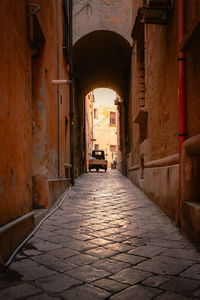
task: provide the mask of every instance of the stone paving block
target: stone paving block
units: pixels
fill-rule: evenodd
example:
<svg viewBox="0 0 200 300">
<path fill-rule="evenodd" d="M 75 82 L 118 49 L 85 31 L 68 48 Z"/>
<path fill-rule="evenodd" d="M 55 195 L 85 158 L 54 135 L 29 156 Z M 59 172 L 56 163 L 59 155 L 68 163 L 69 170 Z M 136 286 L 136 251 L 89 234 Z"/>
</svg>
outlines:
<svg viewBox="0 0 200 300">
<path fill-rule="evenodd" d="M 165 235 L 165 239 L 167 240 L 182 241 L 188 242 L 187 241 L 187 239 L 185 235 L 181 232 L 177 231 L 178 232 L 173 232 Z"/>
<path fill-rule="evenodd" d="M 161 256 L 157 256 L 153 258 L 139 264 L 135 267 L 138 269 L 155 273 L 163 275 L 162 274 L 174 275 L 178 274 L 188 267 L 192 265 L 193 262 L 191 261 L 179 259 L 172 258 L 172 257 Z"/>
<path fill-rule="evenodd" d="M 39 238 L 35 236 L 33 236 L 29 241 L 32 245 L 42 242 L 42 239 Z"/>
<path fill-rule="evenodd" d="M 75 234 L 77 233 L 80 234 L 84 234 L 90 236 L 92 238 L 96 237 L 95 233 L 97 232 L 91 229 L 87 228 L 87 226 L 84 227 L 82 227 L 77 230 Z M 101 231 L 98 233 L 103 233 Z"/>
<path fill-rule="evenodd" d="M 91 264 L 97 261 L 99 261 L 99 259 L 93 256 L 92 256 L 85 254 L 79 254 L 77 255 L 76 255 L 72 257 L 67 258 L 66 261 L 70 263 L 74 264 L 78 266 L 82 266 L 87 264 Z"/>
<path fill-rule="evenodd" d="M 46 267 L 35 262 L 29 259 L 28 259 L 17 262 L 14 262 L 11 266 L 11 270 L 18 272 L 19 274 L 23 276 L 23 280 L 34 280 L 48 276 L 55 274 L 56 274 L 56 272 L 47 268 Z"/>
<path fill-rule="evenodd" d="M 120 283 L 116 281 L 106 278 L 103 278 L 103 279 L 98 280 L 92 283 L 92 285 L 96 286 L 108 291 L 108 292 L 112 293 L 116 293 L 130 286 L 128 284 Z"/>
<path fill-rule="evenodd" d="M 50 276 L 36 281 L 37 286 L 41 287 L 43 290 L 54 293 L 59 293 L 64 291 L 72 287 L 73 286 L 82 284 L 82 281 L 79 280 L 63 274 L 55 274 L 57 275 Z"/>
<path fill-rule="evenodd" d="M 110 257 L 116 254 L 117 254 L 117 252 L 110 249 L 109 249 L 102 247 L 96 247 L 98 248 L 91 249 L 87 251 L 84 252 L 84 254 L 86 254 L 94 256 L 98 258 L 102 258 L 100 259 Z"/>
<path fill-rule="evenodd" d="M 61 294 L 62 298 L 66 300 L 99 300 L 108 299 L 108 298 L 110 295 L 111 294 L 106 291 L 97 287 L 95 287 L 87 284 L 81 286 L 75 287 Z"/>
<path fill-rule="evenodd" d="M 110 241 L 115 242 L 122 242 L 126 241 L 131 237 L 127 236 L 118 234 L 115 234 L 107 236 L 105 238 Z"/>
<path fill-rule="evenodd" d="M 39 255 L 43 252 L 34 249 L 30 249 L 24 250 L 22 248 L 23 254 L 25 254 L 27 256 L 32 256 Z"/>
<path fill-rule="evenodd" d="M 143 300 L 147 299 L 148 300 L 154 299 L 156 295 L 160 294 L 161 292 L 160 290 L 153 288 L 136 285 L 131 287 L 130 287 L 119 293 L 111 297 L 110 300 L 132 300 L 134 299 Z"/>
<path fill-rule="evenodd" d="M 117 234 L 118 234 L 122 231 L 124 230 L 121 228 L 120 229 L 115 227 L 109 228 L 108 230 L 108 228 L 105 230 L 101 232 L 104 232 L 107 236 L 111 236 Z M 124 224 L 124 221 L 123 222 Z"/>
<path fill-rule="evenodd" d="M 88 228 L 92 228 L 94 230 L 98 230 L 96 231 L 101 230 L 107 229 L 105 228 L 107 227 L 106 224 L 102 225 L 99 225 L 97 222 L 96 224 L 90 225 L 88 225 Z"/>
<path fill-rule="evenodd" d="M 121 243 L 110 243 L 112 244 L 108 244 L 103 247 L 110 249 L 111 249 L 118 252 L 127 252 L 132 249 L 134 248 L 130 245 Z"/>
<path fill-rule="evenodd" d="M 33 245 L 40 251 L 48 251 L 59 248 L 62 246 L 54 243 L 51 243 L 47 241 L 43 241 L 35 244 Z"/>
<path fill-rule="evenodd" d="M 102 238 L 106 238 L 110 233 L 107 233 L 107 230 L 103 230 L 99 231 L 92 230 L 90 234 L 92 235 L 90 236 Z"/>
<path fill-rule="evenodd" d="M 168 292 L 166 292 L 162 294 L 155 298 L 153 299 L 158 300 L 183 300 L 194 299 L 189 296 L 190 297 L 188 297 L 180 294 Z"/>
<path fill-rule="evenodd" d="M 75 251 L 71 249 L 64 247 L 56 249 L 55 249 L 48 252 L 48 254 L 50 254 L 57 257 L 62 258 L 66 258 L 76 255 L 81 254 L 77 251 Z"/>
<path fill-rule="evenodd" d="M 193 296 L 194 296 L 200 299 L 200 289 L 196 290 L 193 294 Z"/>
<path fill-rule="evenodd" d="M 129 239 L 123 242 L 126 244 L 129 244 L 133 246 L 138 246 L 136 247 L 141 246 L 142 246 L 146 245 L 146 241 L 141 238 L 135 238 L 137 237 Z"/>
<path fill-rule="evenodd" d="M 71 249 L 77 251 L 82 252 L 87 250 L 92 249 L 96 247 L 96 245 L 89 242 L 83 241 L 73 240 L 69 242 L 67 242 L 62 244 L 63 246 Z"/>
<path fill-rule="evenodd" d="M 101 259 L 91 265 L 95 267 L 109 272 L 112 273 L 116 273 L 124 269 L 131 267 L 131 265 L 129 263 L 117 261 L 110 259 Z"/>
<path fill-rule="evenodd" d="M 24 283 L 14 286 L 12 286 L 0 291 L 0 299 L 5 300 L 11 300 L 20 299 L 24 297 L 31 296 L 35 294 L 38 294 L 42 292 L 40 289 L 31 285 L 26 283 Z"/>
<path fill-rule="evenodd" d="M 193 265 L 180 274 L 181 277 L 185 277 L 193 279 L 200 280 L 200 264 L 195 264 Z"/>
<path fill-rule="evenodd" d="M 112 242 L 106 239 L 100 238 L 94 238 L 96 239 L 91 239 L 90 242 L 96 245 L 103 246 L 107 245 L 108 244 L 112 243 Z"/>
<path fill-rule="evenodd" d="M 184 241 L 171 241 L 156 239 L 158 240 L 153 240 L 149 242 L 150 245 L 163 247 L 165 248 L 184 249 L 187 245 L 188 244 Z"/>
<path fill-rule="evenodd" d="M 74 240 L 70 237 L 63 235 L 56 235 L 58 236 L 44 237 L 43 236 L 43 240 L 56 244 L 58 244 L 62 245 L 64 243 L 69 242 Z"/>
<path fill-rule="evenodd" d="M 196 290 L 199 286 L 200 288 L 200 284 L 199 280 L 194 280 L 178 277 L 180 278 L 174 278 L 168 281 L 168 282 L 161 285 L 160 288 L 168 291 L 177 292 L 183 292 L 187 291 Z"/>
<path fill-rule="evenodd" d="M 126 262 L 132 265 L 135 265 L 141 262 L 146 260 L 146 258 L 138 256 L 125 253 L 120 253 L 122 254 L 118 254 L 114 256 L 112 256 L 112 259 L 121 261 Z"/>
<path fill-rule="evenodd" d="M 87 283 L 89 283 L 96 280 L 110 275 L 110 273 L 103 270 L 98 269 L 88 265 L 86 266 L 78 267 L 78 268 L 67 271 L 66 274 L 73 277 L 78 279 Z"/>
<path fill-rule="evenodd" d="M 56 271 L 63 272 L 67 270 L 69 270 L 77 267 L 77 265 L 76 264 L 71 262 L 72 261 L 67 261 L 66 259 L 62 259 L 52 255 L 48 254 L 42 254 L 44 255 L 39 255 L 35 257 L 32 258 L 33 260 L 41 265 L 41 264 L 46 266 L 47 268 L 52 269 Z"/>
<path fill-rule="evenodd" d="M 53 225 L 48 224 L 47 226 L 47 223 L 43 223 L 40 228 L 44 230 L 47 230 L 52 231 L 52 232 L 57 230 L 59 228 L 55 225 L 57 224 L 51 224 Z"/>
<path fill-rule="evenodd" d="M 45 293 L 31 297 L 26 298 L 26 299 L 33 300 L 60 300 L 61 298 L 53 296 L 49 296 L 48 294 Z"/>
<path fill-rule="evenodd" d="M 77 232 L 77 228 L 76 230 L 72 230 L 64 229 L 60 227 L 59 228 L 59 229 L 55 231 L 56 235 L 60 235 L 67 236 L 69 239 L 70 241 L 70 237 L 72 241 L 71 235 L 72 236 Z"/>
<path fill-rule="evenodd" d="M 173 257 L 177 257 L 177 258 L 193 260 L 199 262 L 200 262 L 200 253 L 196 251 L 193 249 L 189 250 L 183 249 L 169 249 L 165 251 L 161 254 L 163 255 Z"/>
<path fill-rule="evenodd" d="M 153 287 L 158 287 L 162 284 L 170 280 L 171 277 L 170 276 L 154 275 L 155 276 L 151 276 L 147 278 L 147 279 L 142 282 L 143 285 L 145 285 Z"/>
<path fill-rule="evenodd" d="M 35 237 L 38 238 L 44 239 L 43 238 L 43 237 L 47 238 L 46 237 L 56 236 L 55 232 L 54 232 L 47 230 L 43 230 L 41 229 L 35 233 Z"/>
<path fill-rule="evenodd" d="M 22 253 L 18 253 L 15 258 L 16 261 L 19 261 L 23 259 L 26 259 L 27 257 L 24 253 L 20 252 Z"/>
<path fill-rule="evenodd" d="M 80 241 L 85 241 L 93 239 L 93 237 L 89 235 L 78 233 L 80 232 L 75 232 L 77 233 L 73 234 L 73 239 L 82 240 Z"/>
<path fill-rule="evenodd" d="M 152 273 L 139 270 L 138 270 L 133 267 L 132 268 L 128 268 L 117 273 L 115 275 L 109 276 L 110 279 L 115 280 L 120 282 L 125 283 L 132 285 L 137 283 L 149 277 L 150 276 L 152 276 Z"/>
<path fill-rule="evenodd" d="M 130 254 L 142 256 L 146 257 L 151 258 L 165 251 L 166 249 L 166 248 L 151 246 L 147 245 L 147 246 L 138 247 L 135 249 L 131 249 L 133 250 L 128 251 L 128 254 Z"/>
</svg>

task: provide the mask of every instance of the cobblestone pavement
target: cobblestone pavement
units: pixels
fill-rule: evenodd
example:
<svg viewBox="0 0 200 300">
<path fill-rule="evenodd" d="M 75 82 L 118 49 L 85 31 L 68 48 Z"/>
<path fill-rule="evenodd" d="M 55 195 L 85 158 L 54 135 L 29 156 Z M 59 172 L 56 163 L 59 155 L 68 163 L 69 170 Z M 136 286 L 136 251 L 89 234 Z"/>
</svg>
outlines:
<svg viewBox="0 0 200 300">
<path fill-rule="evenodd" d="M 113 300 L 154 299 L 171 300 L 200 299 L 200 255 L 195 247 L 164 213 L 136 187 L 116 170 L 112 170 L 107 173 L 99 172 L 88 173 L 78 178 L 68 197 L 57 211 L 42 225 L 40 229 L 31 239 L 19 253 L 7 272 L 0 279 L 0 299 L 6 300 L 21 299 L 46 300 L 50 299 L 91 300 L 108 299 Z"/>
</svg>

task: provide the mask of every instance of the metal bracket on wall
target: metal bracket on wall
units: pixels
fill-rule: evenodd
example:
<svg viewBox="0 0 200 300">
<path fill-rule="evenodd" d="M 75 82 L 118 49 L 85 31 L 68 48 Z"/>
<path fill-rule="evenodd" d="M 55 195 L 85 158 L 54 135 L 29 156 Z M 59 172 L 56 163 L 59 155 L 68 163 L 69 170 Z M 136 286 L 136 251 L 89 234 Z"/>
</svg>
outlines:
<svg viewBox="0 0 200 300">
<path fill-rule="evenodd" d="M 72 82 L 72 80 L 52 80 L 52 85 L 65 85 L 73 83 Z"/>
<path fill-rule="evenodd" d="M 40 6 L 34 3 L 28 3 L 26 4 L 28 9 L 28 15 L 26 16 L 30 17 L 36 14 L 40 11 Z M 34 8 L 34 10 L 32 9 L 30 8 Z M 30 9 L 31 11 L 30 13 L 29 11 Z"/>
</svg>

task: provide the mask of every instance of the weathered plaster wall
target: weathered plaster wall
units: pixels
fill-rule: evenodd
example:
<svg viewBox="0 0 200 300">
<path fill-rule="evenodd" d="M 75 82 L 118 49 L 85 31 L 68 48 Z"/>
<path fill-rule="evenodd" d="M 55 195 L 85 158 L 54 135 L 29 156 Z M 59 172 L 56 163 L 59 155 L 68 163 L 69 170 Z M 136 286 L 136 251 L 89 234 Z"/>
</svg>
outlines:
<svg viewBox="0 0 200 300">
<path fill-rule="evenodd" d="M 187 119 L 187 123 L 188 137 L 198 134 L 200 131 L 200 108 L 199 104 L 200 84 L 200 45 L 197 44 L 191 48 L 186 54 L 186 62 L 187 66 L 186 71 L 186 88 L 187 110 L 186 115 Z M 186 33 L 190 31 L 197 18 L 200 18 L 200 2 L 196 0 L 186 1 L 185 13 L 186 21 L 185 31 Z M 198 36 L 195 37 L 198 39 Z"/>
<path fill-rule="evenodd" d="M 40 4 L 40 11 L 38 14 L 38 18 L 45 40 L 41 47 L 40 53 L 37 57 L 32 59 L 33 97 L 33 161 L 33 201 L 35 206 L 41 206 L 46 207 L 50 204 L 48 203 L 49 195 L 49 186 L 47 180 L 65 176 L 64 163 L 70 161 L 69 142 L 69 126 L 65 127 L 65 117 L 69 120 L 68 97 L 68 86 L 52 86 L 51 79 L 68 79 L 68 73 L 65 60 L 63 56 L 62 44 L 63 42 L 62 5 L 62 1 L 52 1 L 47 3 L 43 0 Z M 59 147 L 58 144 L 58 96 L 59 98 Z M 58 146 L 60 154 L 58 154 Z"/>
<path fill-rule="evenodd" d="M 148 118 L 149 155 L 148 160 L 152 160 L 164 157 L 178 152 L 178 69 L 177 50 L 178 52 L 177 43 L 177 8 L 175 4 L 173 11 L 169 16 L 168 24 L 164 26 L 148 25 L 146 26 L 145 35 L 146 46 L 145 53 L 145 63 L 146 93 L 145 97 L 147 102 Z"/>
<path fill-rule="evenodd" d="M 190 234 L 199 243 L 200 231 L 200 221 L 199 189 L 200 159 L 200 108 L 199 104 L 200 84 L 200 48 L 199 35 L 200 13 L 200 2 L 196 0 L 187 0 L 185 3 L 185 37 L 194 37 L 187 43 L 188 47 L 185 51 L 186 76 L 185 77 L 186 105 L 186 115 L 187 133 L 188 135 L 186 140 L 183 144 L 182 150 L 181 167 L 181 184 L 180 188 L 181 202 L 181 224 L 184 230 Z M 187 41 L 184 36 L 183 40 Z"/>
<path fill-rule="evenodd" d="M 0 72 L 1 105 L 0 114 L 0 141 L 1 145 L 0 168 L 0 241 L 0 263 L 7 258 L 9 254 L 20 242 L 30 230 L 34 223 L 33 213 L 29 214 L 33 207 L 49 207 L 53 200 L 60 195 L 69 184 L 69 181 L 58 179 L 58 126 L 57 103 L 57 87 L 52 85 L 52 79 L 57 79 L 58 74 L 57 61 L 57 44 L 59 55 L 59 78 L 68 79 L 68 72 L 66 62 L 63 56 L 63 22 L 62 1 L 37 0 L 33 2 L 40 6 L 40 10 L 35 17 L 26 18 L 29 12 L 26 5 L 28 1 L 2 0 L 0 6 L 0 28 L 1 32 L 0 41 L 0 53 L 1 57 Z M 68 85 L 59 88 L 59 98 L 60 114 L 59 118 L 60 128 L 60 177 L 65 177 L 64 161 L 69 163 L 70 154 L 69 149 L 70 143 L 69 128 L 65 126 L 65 117 L 69 118 Z M 48 182 L 49 179 L 54 180 L 54 184 Z M 20 216 L 23 220 L 17 222 Z M 6 230 L 1 226 L 6 225 Z M 39 48 L 39 52 L 35 51 Z"/>
<path fill-rule="evenodd" d="M 134 42 L 132 53 L 131 80 L 130 98 L 133 100 L 129 102 L 129 124 L 132 120 L 132 130 L 129 131 L 129 147 L 130 151 L 126 157 L 127 171 L 129 178 L 135 183 L 167 213 L 172 218 L 177 221 L 178 219 L 178 188 L 179 176 L 178 157 L 174 159 L 178 152 L 178 67 L 177 54 L 178 50 L 177 37 L 177 4 L 175 0 L 173 11 L 169 13 L 168 21 L 166 25 L 162 25 L 144 24 L 144 61 L 141 66 L 141 56 L 140 52 L 142 45 L 141 34 Z M 144 67 L 144 77 L 145 87 L 144 100 L 145 104 L 144 107 L 140 107 L 141 90 L 140 81 L 141 71 Z M 133 17 L 136 17 L 139 6 L 142 6 L 142 1 L 136 1 L 133 6 Z M 146 137 L 142 135 L 144 128 L 144 120 L 147 115 L 147 127 Z M 163 159 L 167 162 L 163 164 Z"/>
<path fill-rule="evenodd" d="M 0 164 L 0 226 L 30 211 L 31 207 L 31 192 L 32 188 L 31 163 L 31 88 L 30 80 L 31 74 L 31 57 L 29 44 L 27 38 L 26 15 L 26 1 L 19 1 L 13 0 L 9 1 L 3 0 L 0 5 L 0 29 L 1 33 L 0 40 L 0 55 L 1 59 L 0 68 L 0 88 L 1 92 L 0 127 L 0 143 L 1 147 Z"/>
<path fill-rule="evenodd" d="M 74 30 L 74 43 L 83 36 L 93 31 L 102 30 L 107 30 L 117 32 L 130 42 L 131 42 L 131 33 L 132 5 L 132 1 L 130 0 L 123 1 L 119 0 L 85 0 L 81 1 L 77 0 L 74 0 L 73 14 L 74 16 L 73 22 Z"/>
</svg>

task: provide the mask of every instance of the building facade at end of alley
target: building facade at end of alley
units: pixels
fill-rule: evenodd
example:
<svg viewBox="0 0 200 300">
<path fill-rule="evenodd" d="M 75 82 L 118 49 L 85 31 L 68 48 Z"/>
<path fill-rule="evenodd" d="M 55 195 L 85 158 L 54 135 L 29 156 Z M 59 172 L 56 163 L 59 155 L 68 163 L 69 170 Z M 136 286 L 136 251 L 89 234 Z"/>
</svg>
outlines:
<svg viewBox="0 0 200 300">
<path fill-rule="evenodd" d="M 1 148 L 0 167 L 0 236 L 1 240 L 0 253 L 0 264 L 5 263 L 11 253 L 35 225 L 36 215 L 44 209 L 48 210 L 65 190 L 83 171 L 83 153 L 88 153 L 86 137 L 91 135 L 85 121 L 87 107 L 85 97 L 96 88 L 104 87 L 113 89 L 119 96 L 115 102 L 117 106 L 117 123 L 118 138 L 117 147 L 118 169 L 137 185 L 154 201 L 178 224 L 198 242 L 200 241 L 200 192 L 199 188 L 200 170 L 200 107 L 199 103 L 200 85 L 200 2 L 196 0 L 178 0 L 92 1 L 88 4 L 83 1 L 74 1 L 72 17 L 72 0 L 39 0 L 31 1 L 3 0 L 0 5 L 1 46 L 0 83 L 1 96 L 0 125 Z"/>
</svg>

